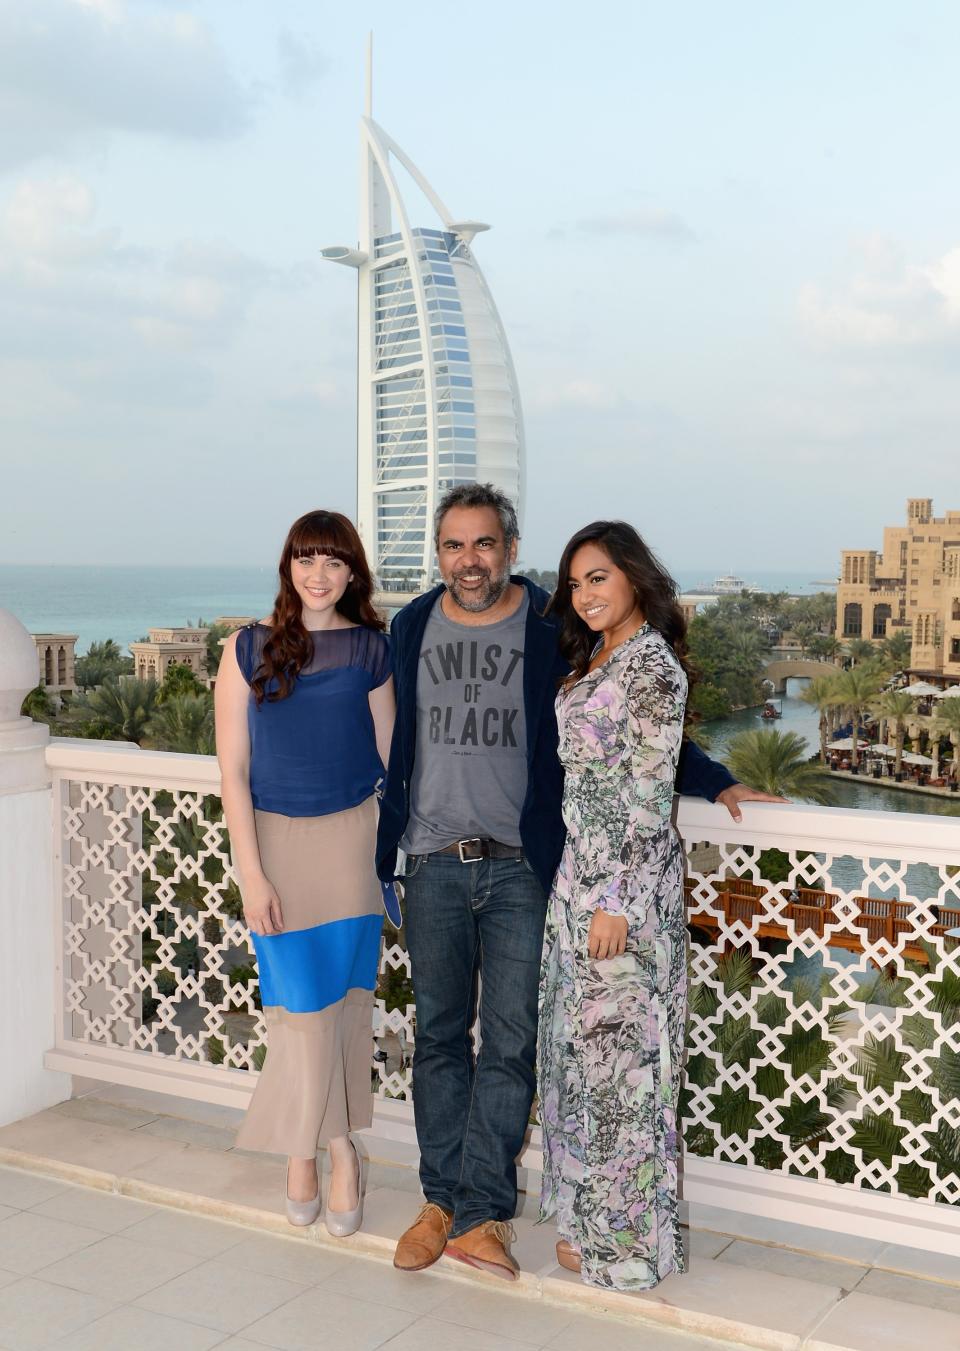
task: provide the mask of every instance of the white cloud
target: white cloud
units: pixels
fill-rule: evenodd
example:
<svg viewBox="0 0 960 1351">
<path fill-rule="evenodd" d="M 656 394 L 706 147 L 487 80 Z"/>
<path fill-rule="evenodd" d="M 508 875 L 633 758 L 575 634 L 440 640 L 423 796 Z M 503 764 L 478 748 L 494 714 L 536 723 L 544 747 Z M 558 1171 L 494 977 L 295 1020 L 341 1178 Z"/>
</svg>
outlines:
<svg viewBox="0 0 960 1351">
<path fill-rule="evenodd" d="M 0 8 L 0 171 L 45 156 L 61 156 L 106 134 L 121 131 L 195 139 L 227 138 L 241 133 L 248 121 L 252 100 L 228 68 L 224 55 L 206 27 L 193 15 L 183 10 L 131 11 L 122 0 L 4 0 Z"/>
<path fill-rule="evenodd" d="M 628 235 L 679 242 L 693 242 L 696 238 L 695 232 L 677 213 L 660 208 L 650 207 L 580 219 L 575 227 L 580 233 L 592 235 Z"/>
<path fill-rule="evenodd" d="M 281 81 L 284 90 L 293 97 L 299 96 L 321 79 L 328 69 L 328 60 L 320 48 L 309 38 L 297 35 L 285 29 L 278 34 L 277 47 Z"/>
<path fill-rule="evenodd" d="M 905 349 L 956 342 L 960 335 L 960 246 L 954 247 L 930 263 L 910 262 L 901 246 L 885 237 L 872 237 L 857 244 L 854 271 L 846 283 L 831 289 L 810 282 L 799 290 L 798 311 L 802 325 L 811 336 L 824 344 L 869 349 Z"/>
<path fill-rule="evenodd" d="M 158 251 L 128 246 L 119 230 L 99 227 L 95 198 L 88 185 L 77 177 L 62 176 L 51 179 L 25 179 L 16 185 L 0 218 L 0 352 L 34 361 L 56 380 L 60 362 L 81 363 L 72 371 L 94 370 L 99 383 L 114 360 L 118 372 L 129 372 L 132 362 L 151 360 L 148 348 L 175 349 L 181 358 L 226 345 L 242 330 L 249 306 L 260 290 L 286 288 L 287 276 L 223 243 L 188 240 Z"/>
</svg>

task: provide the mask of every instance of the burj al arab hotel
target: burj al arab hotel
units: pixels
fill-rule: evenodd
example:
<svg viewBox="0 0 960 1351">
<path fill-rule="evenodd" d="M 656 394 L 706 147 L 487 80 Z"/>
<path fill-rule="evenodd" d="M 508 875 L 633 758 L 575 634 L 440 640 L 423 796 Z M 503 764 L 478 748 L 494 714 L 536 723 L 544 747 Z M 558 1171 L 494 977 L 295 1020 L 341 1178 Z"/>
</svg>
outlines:
<svg viewBox="0 0 960 1351">
<path fill-rule="evenodd" d="M 457 220 L 407 155 L 372 118 L 368 65 L 366 115 L 361 118 L 360 237 L 358 248 L 341 246 L 322 249 L 324 258 L 355 268 L 358 276 L 358 528 L 381 589 L 417 591 L 434 579 L 432 520 L 437 500 L 450 486 L 477 481 L 494 483 L 522 507 L 524 447 L 521 407 L 512 360 L 500 317 L 472 251 L 474 236 L 490 227 L 473 220 Z M 399 164 L 436 214 L 435 223 L 413 225 L 395 173 Z"/>
</svg>

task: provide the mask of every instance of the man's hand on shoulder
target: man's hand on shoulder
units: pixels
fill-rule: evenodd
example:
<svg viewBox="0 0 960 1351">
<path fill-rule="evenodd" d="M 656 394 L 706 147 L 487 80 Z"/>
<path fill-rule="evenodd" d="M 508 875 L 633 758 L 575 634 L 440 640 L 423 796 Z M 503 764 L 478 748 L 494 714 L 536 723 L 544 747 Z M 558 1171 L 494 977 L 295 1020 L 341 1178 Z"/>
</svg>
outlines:
<svg viewBox="0 0 960 1351">
<path fill-rule="evenodd" d="M 789 799 L 764 793 L 738 782 L 725 789 L 717 795 L 715 801 L 726 808 L 735 822 L 739 823 L 742 819 L 739 803 L 747 802 L 787 803 Z"/>
</svg>

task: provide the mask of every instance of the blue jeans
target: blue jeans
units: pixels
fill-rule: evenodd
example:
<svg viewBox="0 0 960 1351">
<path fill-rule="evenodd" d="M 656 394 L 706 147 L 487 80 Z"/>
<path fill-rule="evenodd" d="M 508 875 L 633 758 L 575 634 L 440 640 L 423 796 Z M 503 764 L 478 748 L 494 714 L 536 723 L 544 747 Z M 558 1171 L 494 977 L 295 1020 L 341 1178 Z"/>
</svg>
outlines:
<svg viewBox="0 0 960 1351">
<path fill-rule="evenodd" d="M 510 1220 L 516 1211 L 516 1158 L 521 1150 L 534 1094 L 538 987 L 546 904 L 546 894 L 524 860 L 491 860 L 462 864 L 457 857 L 437 854 L 408 858 L 406 874 L 406 927 L 416 1005 L 416 1035 L 413 1065 L 415 1123 L 421 1156 L 420 1177 L 425 1198 L 453 1213 L 452 1238 L 486 1220 Z M 480 1051 L 474 1056 L 470 1034 L 480 973 Z"/>
</svg>

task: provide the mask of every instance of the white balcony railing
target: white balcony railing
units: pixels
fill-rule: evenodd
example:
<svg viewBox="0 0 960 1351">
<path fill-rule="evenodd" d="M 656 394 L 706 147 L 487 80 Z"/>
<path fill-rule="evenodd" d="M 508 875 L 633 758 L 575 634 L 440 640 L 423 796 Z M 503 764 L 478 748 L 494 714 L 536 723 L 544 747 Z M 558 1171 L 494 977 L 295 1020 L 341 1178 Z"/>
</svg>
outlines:
<svg viewBox="0 0 960 1351">
<path fill-rule="evenodd" d="M 960 944 L 950 930 L 960 927 L 960 819 L 797 806 L 747 806 L 740 826 L 720 807 L 682 798 L 677 817 L 689 858 L 690 988 L 687 1083 L 684 1095 L 685 1191 L 690 1198 L 877 1236 L 960 1255 Z M 56 1043 L 46 1058 L 49 1068 L 236 1105 L 246 1103 L 265 1043 L 253 964 L 220 808 L 217 762 L 208 758 L 53 741 L 46 752 L 53 783 L 53 841 L 59 967 Z M 390 930 L 380 972 L 391 1010 L 378 1000 L 375 1032 L 387 1058 L 371 1067 L 379 1100 L 374 1130 L 393 1139 L 413 1139 L 408 1060 L 416 1011 L 404 995 L 409 960 Z M 536 1167 L 538 1139 L 535 1131 L 525 1161 Z"/>
</svg>

